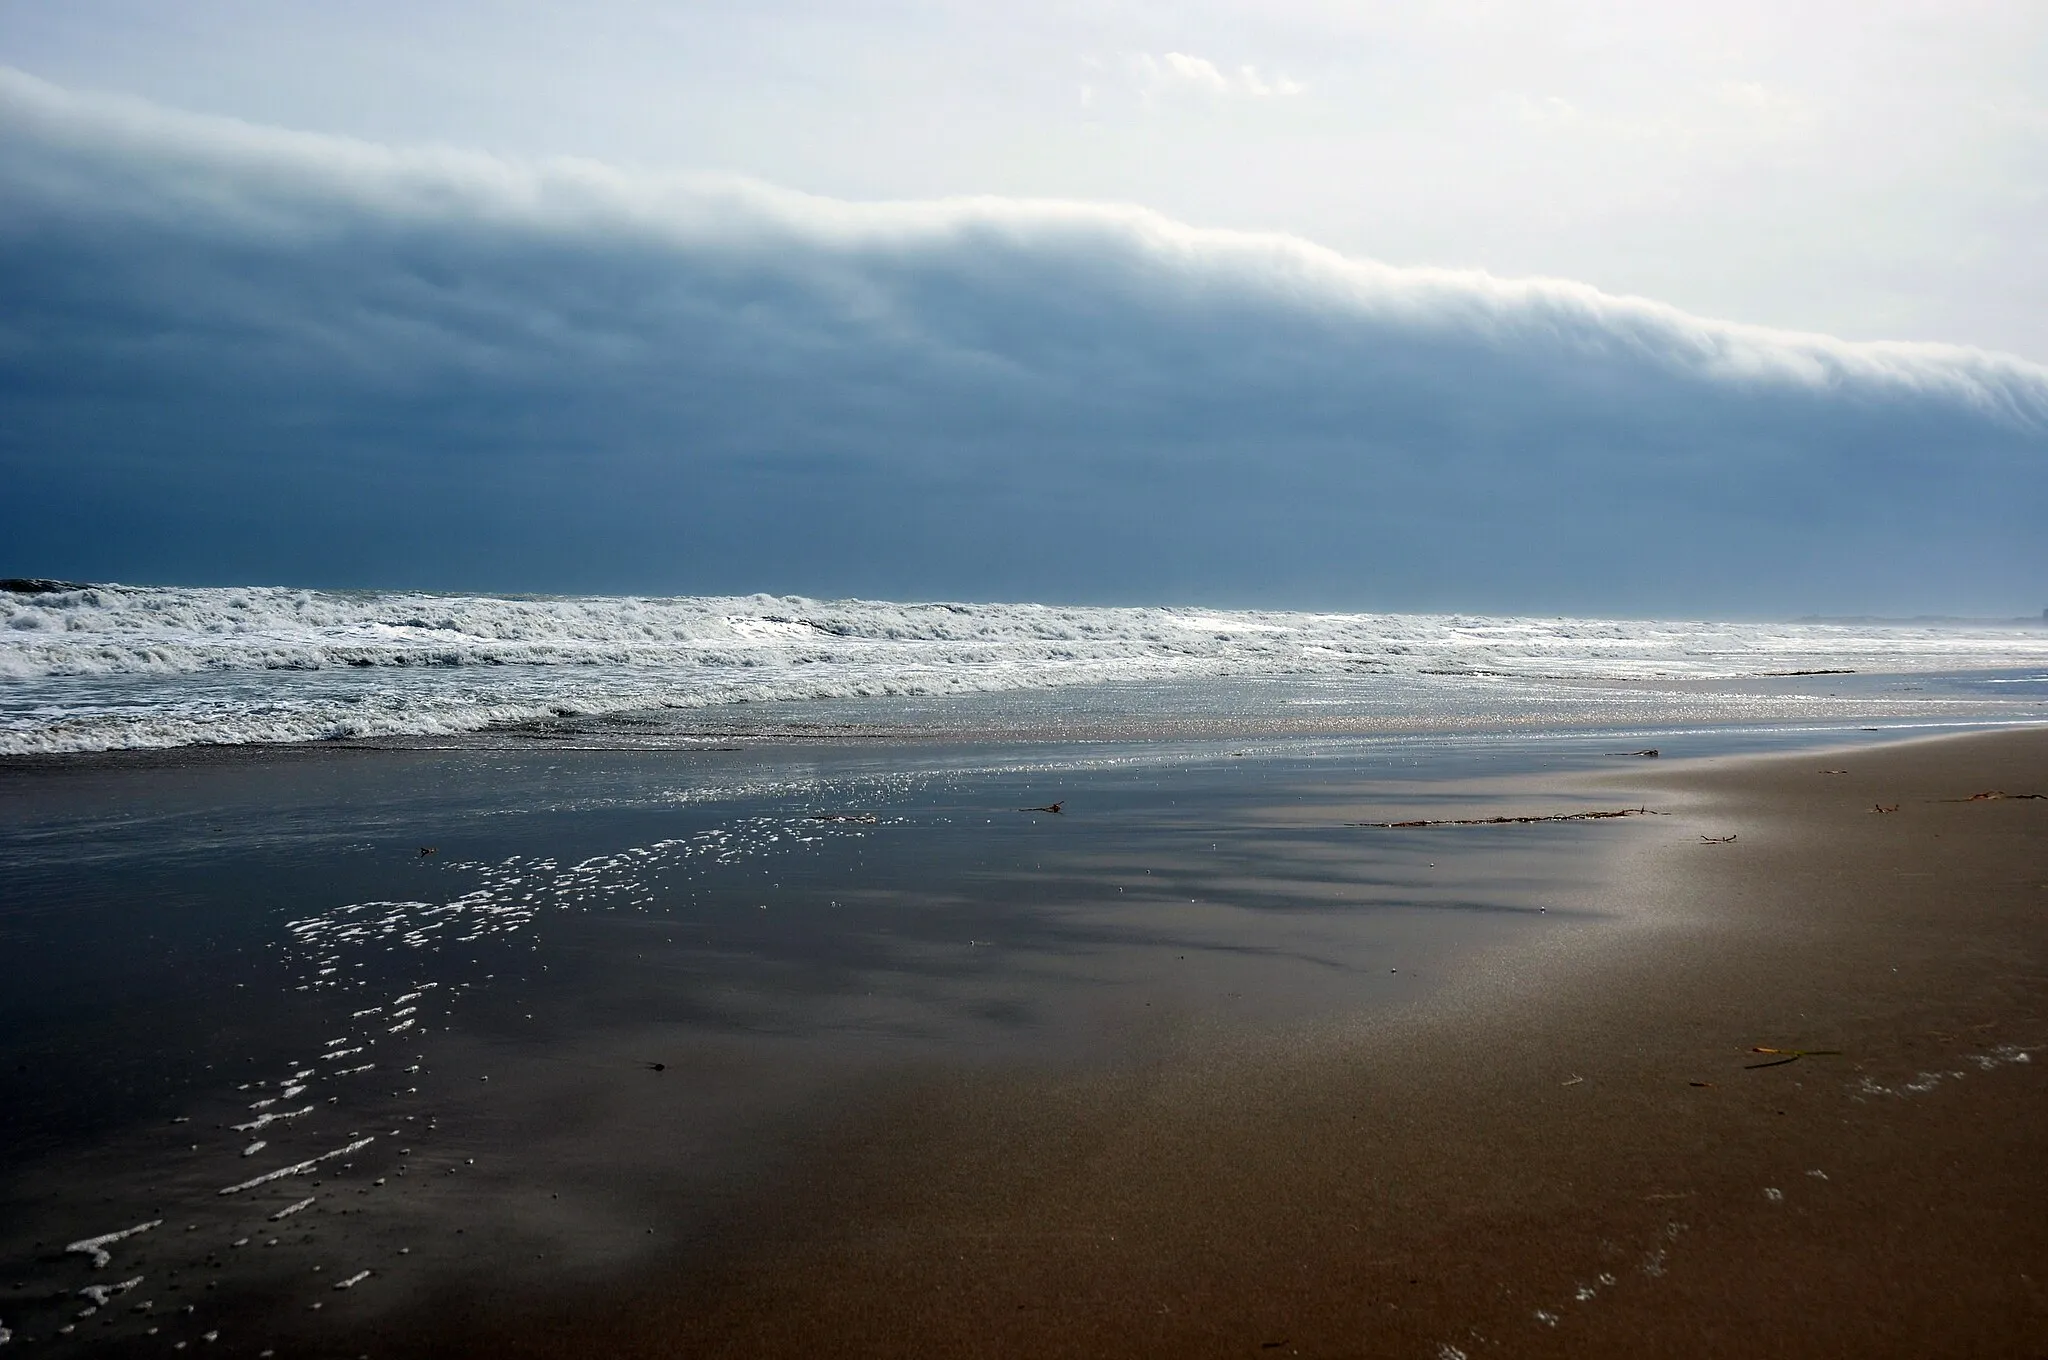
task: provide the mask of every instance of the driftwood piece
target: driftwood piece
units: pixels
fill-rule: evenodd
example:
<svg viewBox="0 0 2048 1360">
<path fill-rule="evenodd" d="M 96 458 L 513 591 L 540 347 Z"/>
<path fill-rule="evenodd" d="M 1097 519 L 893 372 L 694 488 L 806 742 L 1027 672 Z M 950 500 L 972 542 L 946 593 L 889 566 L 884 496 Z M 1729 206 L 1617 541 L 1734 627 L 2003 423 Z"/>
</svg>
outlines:
<svg viewBox="0 0 2048 1360">
<path fill-rule="evenodd" d="M 1766 1061 L 1744 1065 L 1744 1070 L 1757 1070 L 1790 1064 L 1809 1056 L 1841 1056 L 1841 1050 L 1803 1050 L 1762 1046 L 1753 1046 L 1750 1051 L 1755 1054 L 1769 1055 Z"/>
</svg>

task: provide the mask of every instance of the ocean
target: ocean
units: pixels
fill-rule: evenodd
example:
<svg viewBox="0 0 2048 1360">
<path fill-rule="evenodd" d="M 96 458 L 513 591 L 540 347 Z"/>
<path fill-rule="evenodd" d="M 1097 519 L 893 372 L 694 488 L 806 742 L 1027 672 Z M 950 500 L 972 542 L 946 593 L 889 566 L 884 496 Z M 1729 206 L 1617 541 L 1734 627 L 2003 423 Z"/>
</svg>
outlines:
<svg viewBox="0 0 2048 1360">
<path fill-rule="evenodd" d="M 2048 627 L 2013 624 L 1671 621 L 814 600 L 796 597 L 539 597 L 245 588 L 107 586 L 0 594 L 0 756 L 276 743 L 502 737 L 655 745 L 845 729 L 958 734 L 1265 730 L 1472 730 L 1680 723 L 1974 722 L 2040 714 Z"/>
</svg>

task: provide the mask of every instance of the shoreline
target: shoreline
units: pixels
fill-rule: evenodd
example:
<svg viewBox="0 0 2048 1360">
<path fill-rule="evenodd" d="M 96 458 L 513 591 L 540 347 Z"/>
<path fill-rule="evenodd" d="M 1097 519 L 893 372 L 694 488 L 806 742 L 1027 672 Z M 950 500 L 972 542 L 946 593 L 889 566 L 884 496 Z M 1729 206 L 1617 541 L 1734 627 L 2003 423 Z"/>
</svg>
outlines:
<svg viewBox="0 0 2048 1360">
<path fill-rule="evenodd" d="M 487 1296 L 441 1299 L 435 1316 L 381 1335 L 415 1354 L 546 1354 L 570 1347 L 639 1354 L 1961 1355 L 2034 1354 L 2048 1333 L 2048 864 L 2048 800 L 1962 800 L 1988 790 L 2048 793 L 2048 731 L 2033 729 L 1831 752 L 1738 758 L 1577 779 L 1580 786 L 1658 788 L 1687 804 L 1654 834 L 1620 846 L 1607 891 L 1649 908 L 1577 960 L 1567 939 L 1546 958 L 1495 958 L 1409 1015 L 1327 1025 L 1290 1055 L 1258 1042 L 1105 1073 L 938 1073 L 863 1108 L 809 1150 L 809 1169 L 750 1212 L 749 1243 L 716 1268 L 639 1272 L 637 1281 L 519 1311 L 515 1330 Z M 1754 1049 L 1807 1050 L 1792 1063 Z"/>
<path fill-rule="evenodd" d="M 836 696 L 829 685 L 775 694 L 709 693 L 669 700 L 646 689 L 646 675 L 615 694 L 570 683 L 591 674 L 587 666 L 517 665 L 492 688 L 493 667 L 399 666 L 376 677 L 353 665 L 154 676 L 17 675 L 0 726 L 0 774 L 103 763 L 111 768 L 341 750 L 408 752 L 550 749 L 622 754 L 764 747 L 1442 738 L 1524 735 L 1927 729 L 2033 724 L 2041 720 L 2048 693 L 2039 660 L 2018 653 L 1993 657 L 1896 656 L 1881 664 L 1758 671 L 1694 666 L 1653 673 L 1531 666 L 1344 670 L 1288 669 L 1226 674 L 1037 679 L 982 688 L 864 685 Z"/>
<path fill-rule="evenodd" d="M 652 741 L 605 745 L 595 732 L 556 733 L 539 723 L 437 735 L 354 737 L 268 742 L 227 742 L 65 751 L 0 753 L 0 778 L 232 766 L 319 760 L 340 755 L 471 756 L 522 753 L 601 756 L 786 755 L 840 751 L 1151 746 L 1241 742 L 1302 743 L 1354 741 L 1364 743 L 1674 739 L 1719 747 L 1730 741 L 1758 743 L 1745 749 L 1680 757 L 1687 760 L 1769 753 L 1790 744 L 1796 750 L 1825 749 L 1807 742 L 1838 734 L 1876 737 L 1874 742 L 1841 746 L 1844 750 L 1976 734 L 2033 730 L 2044 721 L 2038 715 L 1970 716 L 1945 719 L 1894 714 L 1769 720 L 1751 717 L 1714 722 L 1634 722 L 1602 717 L 1558 724 L 1550 715 L 1532 711 L 1480 722 L 1463 713 L 1431 721 L 1357 716 L 1279 720 L 1221 716 L 1156 715 L 1136 724 L 1094 720 L 1065 726 L 1021 723 L 1013 730 L 850 720 L 840 725 L 812 722 L 678 729 Z M 591 717 L 600 727 L 632 714 Z"/>
</svg>

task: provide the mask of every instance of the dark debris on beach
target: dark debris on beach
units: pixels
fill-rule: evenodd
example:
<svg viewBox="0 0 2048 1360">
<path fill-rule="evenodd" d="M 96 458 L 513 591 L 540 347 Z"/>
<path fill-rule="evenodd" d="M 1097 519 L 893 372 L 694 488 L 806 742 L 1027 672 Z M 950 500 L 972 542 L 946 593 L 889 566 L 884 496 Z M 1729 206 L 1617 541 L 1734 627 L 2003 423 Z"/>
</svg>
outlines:
<svg viewBox="0 0 2048 1360">
<path fill-rule="evenodd" d="M 1404 829 L 1446 826 L 1476 826 L 1588 821 L 1644 816 L 1657 816 L 1666 814 L 1644 807 L 1629 809 L 1588 811 L 1576 813 L 1453 819 L 1420 819 L 1390 822 L 1358 822 L 1345 824 L 1353 827 L 1387 829 Z"/>
</svg>

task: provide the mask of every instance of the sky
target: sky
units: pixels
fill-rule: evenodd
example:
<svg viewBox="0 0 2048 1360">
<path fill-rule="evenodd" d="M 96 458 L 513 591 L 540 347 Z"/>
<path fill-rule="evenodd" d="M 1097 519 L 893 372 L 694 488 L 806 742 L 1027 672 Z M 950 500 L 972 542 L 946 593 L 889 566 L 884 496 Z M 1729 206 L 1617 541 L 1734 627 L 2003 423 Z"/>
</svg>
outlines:
<svg viewBox="0 0 2048 1360">
<path fill-rule="evenodd" d="M 2048 11 L 2037 5 L 1059 4 L 262 3 L 0 3 L 0 471 L 0 575 L 472 589 L 709 592 L 1635 613 L 2036 613 L 2048 598 L 2048 68 Z"/>
</svg>

